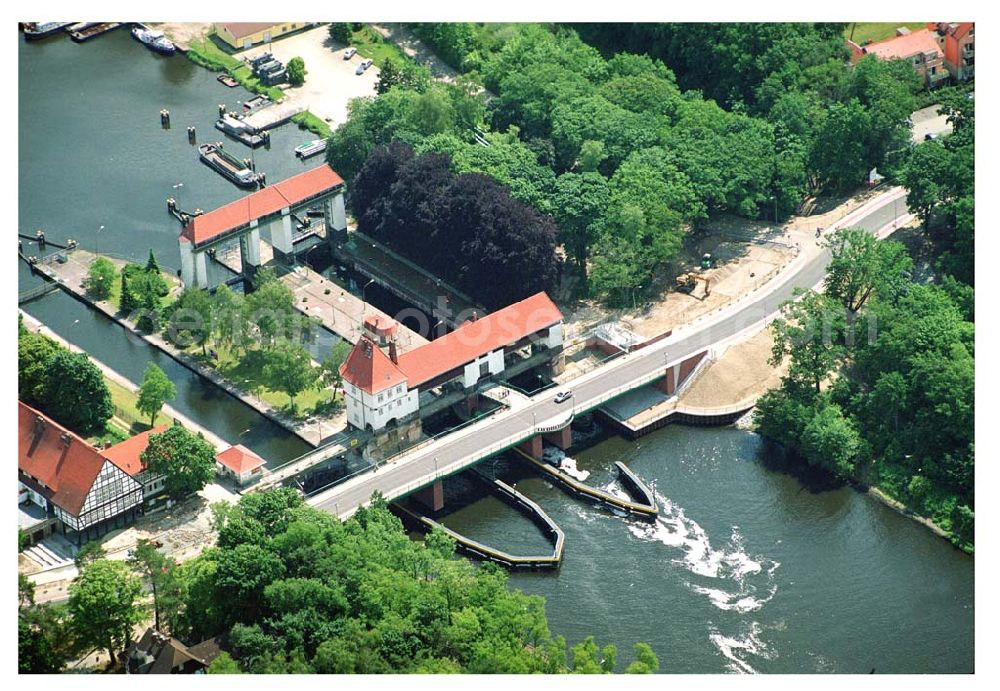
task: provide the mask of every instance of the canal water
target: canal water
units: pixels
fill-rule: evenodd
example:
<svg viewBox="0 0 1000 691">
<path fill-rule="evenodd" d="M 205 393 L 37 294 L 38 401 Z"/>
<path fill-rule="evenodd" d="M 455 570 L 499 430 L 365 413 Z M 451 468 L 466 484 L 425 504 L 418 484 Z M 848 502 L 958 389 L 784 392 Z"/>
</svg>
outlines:
<svg viewBox="0 0 1000 691">
<path fill-rule="evenodd" d="M 630 659 L 632 642 L 647 641 L 659 655 L 663 672 L 970 672 L 973 668 L 973 560 L 917 524 L 848 488 L 816 489 L 770 467 L 758 436 L 737 428 L 699 429 L 671 426 L 633 442 L 612 437 L 576 455 L 579 468 L 592 472 L 588 482 L 614 489 L 613 462 L 620 459 L 655 487 L 663 512 L 655 524 L 615 516 L 571 498 L 543 480 L 528 475 L 516 487 L 539 503 L 566 531 L 565 562 L 557 573 L 519 573 L 511 576 L 513 586 L 545 596 L 551 629 L 574 643 L 589 635 L 618 646 L 621 668 Z M 214 75 L 181 57 L 158 57 L 119 31 L 79 46 L 63 36 L 31 44 L 19 41 L 19 228 L 28 234 L 41 227 L 57 242 L 71 236 L 87 248 L 143 262 L 152 248 L 163 266 L 177 267 L 177 223 L 165 211 L 165 198 L 175 195 L 183 208 L 212 208 L 244 194 L 200 162 L 186 135 L 186 126 L 196 125 L 200 142 L 224 139 L 213 127 L 218 102 L 233 106 L 248 93 L 219 85 Z M 67 295 L 54 294 L 26 305 L 26 311 L 135 381 L 149 360 L 159 364 L 178 385 L 177 408 L 230 441 L 239 440 L 275 463 L 304 452 L 305 444 Z M 496 499 L 482 499 L 446 517 L 447 525 L 516 553 L 548 550 L 532 523 Z M 319 163 L 297 161 L 291 149 L 311 136 L 288 124 L 273 131 L 270 150 L 257 149 L 256 162 L 272 182 Z M 161 130 L 158 112 L 170 109 L 173 129 Z M 20 291 L 37 281 L 19 265 Z M 233 141 L 226 144 L 236 151 L 250 152 Z"/>
<path fill-rule="evenodd" d="M 226 89 L 212 74 L 179 55 L 167 58 L 153 53 L 131 38 L 128 30 L 119 30 L 80 45 L 62 35 L 30 44 L 19 39 L 19 192 L 18 229 L 27 235 L 42 227 L 54 242 L 74 238 L 84 248 L 143 263 L 151 248 L 162 266 L 175 270 L 179 265 L 177 242 L 180 225 L 166 211 L 166 198 L 173 195 L 184 209 L 210 209 L 242 197 L 246 194 L 199 161 L 196 147 L 187 142 L 187 126 L 195 125 L 199 142 L 222 140 L 242 158 L 250 155 L 250 149 L 227 139 L 214 126 L 219 102 L 232 109 L 251 95 L 242 88 Z M 274 464 L 303 454 L 309 445 L 200 378 L 104 317 L 60 292 L 25 305 L 26 311 L 135 382 L 140 380 L 146 363 L 153 360 L 167 372 L 179 390 L 173 406 L 231 443 L 243 443 Z M 319 157 L 303 162 L 292 154 L 294 147 L 312 136 L 291 124 L 274 129 L 270 147 L 254 151 L 256 164 L 273 182 L 322 163 Z M 321 358 L 336 338 L 323 330 L 312 352 Z M 25 290 L 39 281 L 18 261 L 19 290 Z M 170 110 L 172 128 L 162 129 L 158 111 Z M 231 274 L 211 263 L 215 281 Z"/>
</svg>

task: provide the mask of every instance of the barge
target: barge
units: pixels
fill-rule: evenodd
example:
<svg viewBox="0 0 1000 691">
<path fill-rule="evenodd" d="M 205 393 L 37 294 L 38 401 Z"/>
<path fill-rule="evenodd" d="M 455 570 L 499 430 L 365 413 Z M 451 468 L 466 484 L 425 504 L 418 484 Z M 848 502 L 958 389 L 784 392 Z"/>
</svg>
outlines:
<svg viewBox="0 0 1000 691">
<path fill-rule="evenodd" d="M 221 74 L 217 77 L 217 81 L 230 88 L 233 88 L 239 85 L 239 82 L 231 76 L 227 74 Z"/>
<path fill-rule="evenodd" d="M 257 186 L 260 176 L 235 157 L 224 151 L 221 142 L 213 144 L 203 144 L 198 147 L 201 161 L 238 186 L 246 188 L 252 188 Z"/>
<path fill-rule="evenodd" d="M 88 23 L 83 23 L 66 28 L 71 39 L 76 42 L 84 42 L 91 39 L 116 29 L 121 26 L 121 22 L 92 22 Z"/>
<path fill-rule="evenodd" d="M 307 158 L 322 152 L 326 149 L 327 143 L 325 139 L 314 139 L 299 146 L 294 149 L 295 154 L 303 159 Z"/>
<path fill-rule="evenodd" d="M 264 137 L 257 133 L 255 129 L 238 118 L 230 114 L 224 114 L 215 122 L 215 127 L 227 135 L 248 146 L 253 147 L 257 147 L 264 143 Z"/>
</svg>

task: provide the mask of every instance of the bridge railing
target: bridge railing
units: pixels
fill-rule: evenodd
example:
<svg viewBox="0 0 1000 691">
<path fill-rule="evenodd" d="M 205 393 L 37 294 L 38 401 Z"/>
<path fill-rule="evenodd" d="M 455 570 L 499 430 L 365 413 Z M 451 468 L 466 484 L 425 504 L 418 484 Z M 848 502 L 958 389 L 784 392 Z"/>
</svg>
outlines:
<svg viewBox="0 0 1000 691">
<path fill-rule="evenodd" d="M 531 425 L 477 451 L 443 466 L 435 467 L 434 471 L 406 484 L 384 492 L 383 496 L 390 500 L 410 493 L 428 485 L 443 477 L 453 474 L 469 466 L 515 445 L 540 433 L 539 431 L 555 424 L 549 420 L 545 420 L 539 425 Z M 650 372 L 607 390 L 587 403 L 587 409 L 592 409 L 636 387 L 663 377 L 667 368 L 678 363 L 675 362 L 656 367 Z M 323 489 L 330 489 L 367 472 L 377 472 L 377 469 L 368 468 L 340 479 Z M 386 460 L 387 464 L 397 462 L 400 458 L 413 450 L 412 448 Z M 353 513 L 354 507 L 341 514 L 336 503 L 338 515 L 345 517 Z M 560 422 L 553 429 L 559 429 L 566 425 L 559 416 Z M 623 360 L 635 354 L 622 355 Z M 309 496 L 315 497 L 318 490 Z M 575 409 L 571 416 L 580 411 Z M 431 446 L 435 439 L 426 445 Z"/>
</svg>

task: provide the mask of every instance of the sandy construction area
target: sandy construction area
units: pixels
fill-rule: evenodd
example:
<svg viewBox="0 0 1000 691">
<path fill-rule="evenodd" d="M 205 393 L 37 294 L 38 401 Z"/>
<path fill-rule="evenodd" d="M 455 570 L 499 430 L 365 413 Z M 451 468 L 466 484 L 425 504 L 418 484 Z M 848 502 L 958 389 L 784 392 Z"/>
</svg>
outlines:
<svg viewBox="0 0 1000 691">
<path fill-rule="evenodd" d="M 786 364 L 774 369 L 768 363 L 773 345 L 773 337 L 770 328 L 765 328 L 747 340 L 729 347 L 721 357 L 706 368 L 689 388 L 682 393 L 678 404 L 690 408 L 712 408 L 730 406 L 761 394 L 778 385 L 787 368 Z"/>
</svg>

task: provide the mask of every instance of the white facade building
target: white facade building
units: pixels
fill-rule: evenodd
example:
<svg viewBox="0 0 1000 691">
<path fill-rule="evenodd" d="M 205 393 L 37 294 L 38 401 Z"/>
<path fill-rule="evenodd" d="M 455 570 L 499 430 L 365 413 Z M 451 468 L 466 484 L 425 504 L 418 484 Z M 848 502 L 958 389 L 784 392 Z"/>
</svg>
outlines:
<svg viewBox="0 0 1000 691">
<path fill-rule="evenodd" d="M 559 349 L 562 345 L 562 314 L 544 292 L 479 319 L 470 320 L 452 332 L 406 353 L 398 354 L 394 338 L 396 323 L 380 324 L 377 318 L 371 317 L 365 321 L 365 331 L 341 367 L 349 424 L 357 429 L 377 431 L 419 414 L 419 390 L 433 388 L 449 382 L 458 383 L 464 390 L 471 390 L 482 380 L 501 374 L 506 367 L 506 356 L 514 351 L 529 348 Z M 381 349 L 388 346 L 388 354 Z"/>
</svg>

